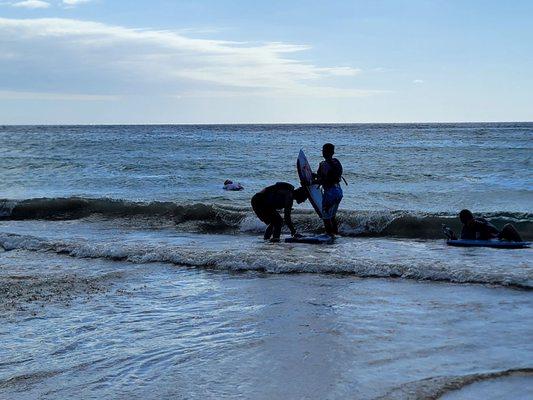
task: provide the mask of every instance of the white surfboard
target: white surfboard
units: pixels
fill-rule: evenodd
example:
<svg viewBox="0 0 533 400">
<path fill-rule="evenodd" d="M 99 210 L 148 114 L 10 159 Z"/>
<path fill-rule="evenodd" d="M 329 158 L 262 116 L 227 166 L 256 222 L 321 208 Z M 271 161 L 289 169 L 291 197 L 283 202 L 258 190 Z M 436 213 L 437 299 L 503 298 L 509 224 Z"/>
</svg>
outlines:
<svg viewBox="0 0 533 400">
<path fill-rule="evenodd" d="M 303 150 L 300 150 L 299 155 L 297 161 L 297 168 L 300 179 L 302 186 L 306 188 L 309 196 L 309 200 L 315 210 L 321 219 L 322 217 L 322 192 L 319 185 L 315 184 L 312 184 L 312 170 Z"/>
</svg>

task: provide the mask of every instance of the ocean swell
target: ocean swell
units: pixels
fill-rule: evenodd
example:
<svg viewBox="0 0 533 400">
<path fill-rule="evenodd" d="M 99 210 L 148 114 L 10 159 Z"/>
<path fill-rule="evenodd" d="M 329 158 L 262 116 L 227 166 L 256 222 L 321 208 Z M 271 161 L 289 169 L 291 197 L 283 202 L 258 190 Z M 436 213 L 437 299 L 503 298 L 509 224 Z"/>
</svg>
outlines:
<svg viewBox="0 0 533 400">
<path fill-rule="evenodd" d="M 235 231 L 240 232 L 261 232 L 265 227 L 255 216 L 250 208 L 198 203 L 194 204 L 180 204 L 172 202 L 139 202 L 103 198 L 97 199 L 71 197 L 69 198 L 45 198 L 22 200 L 0 200 L 0 220 L 30 220 L 35 219 L 58 220 L 78 219 L 90 217 L 136 219 L 141 223 L 147 219 L 158 219 L 173 223 L 181 230 L 206 233 L 211 233 Z M 405 238 L 432 239 L 443 238 L 441 224 L 448 225 L 457 232 L 461 229 L 456 215 L 452 213 L 431 214 L 427 213 L 415 213 L 401 210 L 386 211 L 342 210 L 338 214 L 340 233 L 345 236 L 385 236 Z M 533 240 L 533 213 L 491 212 L 482 215 L 498 227 L 510 222 L 515 225 L 525 240 Z M 293 213 L 293 221 L 300 232 L 322 232 L 322 221 L 310 210 L 296 209 Z"/>
</svg>

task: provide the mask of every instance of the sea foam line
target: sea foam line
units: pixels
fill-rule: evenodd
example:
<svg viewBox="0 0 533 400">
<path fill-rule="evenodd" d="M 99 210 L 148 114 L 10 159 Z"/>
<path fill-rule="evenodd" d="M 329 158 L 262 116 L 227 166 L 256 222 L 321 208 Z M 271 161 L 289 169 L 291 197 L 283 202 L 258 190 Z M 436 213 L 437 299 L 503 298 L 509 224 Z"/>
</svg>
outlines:
<svg viewBox="0 0 533 400">
<path fill-rule="evenodd" d="M 284 251 L 258 253 L 256 248 L 249 251 L 220 249 L 214 250 L 191 245 L 186 246 L 148 243 L 107 242 L 92 242 L 84 240 L 71 241 L 65 240 L 49 240 L 28 235 L 0 233 L 0 245 L 5 251 L 20 250 L 57 253 L 79 258 L 98 258 L 136 263 L 169 263 L 177 265 L 201 268 L 238 271 L 257 271 L 269 273 L 318 273 L 349 274 L 364 278 L 397 278 L 464 283 L 492 284 L 533 290 L 533 281 L 526 271 L 522 274 L 516 271 L 490 270 L 469 266 L 461 268 L 452 263 L 408 260 L 404 263 L 362 258 L 344 259 L 337 257 L 289 257 Z"/>
</svg>

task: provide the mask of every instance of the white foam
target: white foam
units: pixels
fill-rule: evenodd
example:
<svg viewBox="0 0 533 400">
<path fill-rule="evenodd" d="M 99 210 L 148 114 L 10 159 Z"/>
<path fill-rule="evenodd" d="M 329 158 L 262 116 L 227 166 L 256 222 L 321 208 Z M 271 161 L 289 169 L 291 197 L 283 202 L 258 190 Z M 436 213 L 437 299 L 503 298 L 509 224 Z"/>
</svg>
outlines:
<svg viewBox="0 0 533 400">
<path fill-rule="evenodd" d="M 434 242 L 418 242 L 394 241 L 383 239 L 342 239 L 332 246 L 266 244 L 259 240 L 250 241 L 248 237 L 229 236 L 228 241 L 221 244 L 208 241 L 211 235 L 198 235 L 208 240 L 191 243 L 161 242 L 147 239 L 134 241 L 120 240 L 47 240 L 28 235 L 16 235 L 2 233 L 0 237 L 0 243 L 6 250 L 21 249 L 33 251 L 50 251 L 81 258 L 104 258 L 114 260 L 124 260 L 135 263 L 162 262 L 206 268 L 214 268 L 238 271 L 245 270 L 259 270 L 271 273 L 347 273 L 362 277 L 395 277 L 463 283 L 484 283 L 533 287 L 533 269 L 527 262 L 527 253 L 523 253 L 525 258 L 505 259 L 500 256 L 504 254 L 486 250 L 471 253 L 467 257 L 464 250 L 447 248 Z"/>
<path fill-rule="evenodd" d="M 265 224 L 261 221 L 254 215 L 248 214 L 243 219 L 240 224 L 240 229 L 238 229 L 242 232 L 260 232 L 265 230 Z"/>
</svg>

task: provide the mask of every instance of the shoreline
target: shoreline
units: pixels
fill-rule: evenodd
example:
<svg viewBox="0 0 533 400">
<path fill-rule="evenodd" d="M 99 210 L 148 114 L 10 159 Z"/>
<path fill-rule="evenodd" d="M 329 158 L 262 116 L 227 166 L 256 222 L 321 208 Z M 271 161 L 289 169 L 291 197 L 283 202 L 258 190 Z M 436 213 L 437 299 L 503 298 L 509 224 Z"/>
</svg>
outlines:
<svg viewBox="0 0 533 400">
<path fill-rule="evenodd" d="M 38 300 L 25 310 L 19 310 L 1 319 L 0 337 L 9 349 L 0 368 L 0 394 L 9 397 L 15 393 L 19 399 L 83 396 L 113 397 L 119 394 L 149 398 L 173 397 L 185 388 L 190 398 L 205 398 L 207 393 L 216 392 L 218 397 L 291 398 L 357 397 L 367 399 L 411 399 L 408 393 L 425 393 L 429 399 L 474 381 L 521 369 L 527 372 L 527 382 L 532 382 L 528 353 L 532 351 L 525 324 L 533 304 L 531 293 L 503 287 L 317 274 L 266 274 L 254 271 L 236 273 L 185 268 L 159 263 L 137 264 L 95 259 L 78 259 L 57 254 L 18 251 L 0 253 L 2 280 L 15 272 L 24 279 L 53 283 L 50 277 L 77 276 L 78 280 L 67 280 L 64 296 Z M 105 290 L 85 291 L 83 281 L 104 282 Z M 72 282 L 82 283 L 74 290 Z"/>
</svg>

